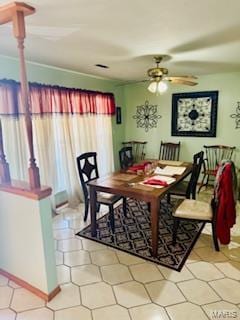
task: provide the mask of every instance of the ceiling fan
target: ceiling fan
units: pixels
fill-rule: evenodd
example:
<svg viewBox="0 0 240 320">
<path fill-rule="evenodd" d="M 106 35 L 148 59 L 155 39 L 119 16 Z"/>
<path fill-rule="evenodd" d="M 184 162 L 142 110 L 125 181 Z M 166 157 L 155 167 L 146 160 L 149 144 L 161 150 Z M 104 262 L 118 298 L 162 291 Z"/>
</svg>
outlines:
<svg viewBox="0 0 240 320">
<path fill-rule="evenodd" d="M 148 87 L 148 90 L 153 93 L 162 93 L 166 91 L 168 87 L 166 82 L 168 81 L 175 84 L 181 84 L 193 86 L 198 84 L 197 83 L 196 81 L 197 77 L 192 75 L 176 76 L 167 76 L 168 74 L 168 69 L 162 67 L 158 67 L 163 58 L 163 56 L 154 56 L 155 64 L 156 62 L 156 67 L 148 69 L 147 74 L 149 77 L 150 83 Z"/>
</svg>

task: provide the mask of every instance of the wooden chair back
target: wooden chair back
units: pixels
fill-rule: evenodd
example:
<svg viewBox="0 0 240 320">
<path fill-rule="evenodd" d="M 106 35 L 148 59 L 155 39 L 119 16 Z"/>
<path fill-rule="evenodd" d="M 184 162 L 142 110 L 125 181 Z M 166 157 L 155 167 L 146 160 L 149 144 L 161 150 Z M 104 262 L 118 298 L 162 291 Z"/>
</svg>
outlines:
<svg viewBox="0 0 240 320">
<path fill-rule="evenodd" d="M 99 174 L 97 164 L 97 153 L 95 152 L 86 152 L 88 153 L 84 153 L 77 157 L 77 164 L 79 176 L 85 199 L 85 200 L 88 199 L 89 194 L 87 186 L 87 183 L 92 180 L 99 178 Z"/>
<path fill-rule="evenodd" d="M 193 157 L 193 167 L 192 172 L 188 186 L 186 192 L 186 198 L 191 199 L 189 198 L 196 199 L 196 192 L 197 184 L 201 170 L 204 160 L 204 152 L 203 151 L 196 153 Z"/>
<path fill-rule="evenodd" d="M 165 142 L 161 141 L 159 155 L 159 160 L 173 160 L 177 161 L 179 160 L 180 148 L 180 142 L 178 143 Z"/>
<path fill-rule="evenodd" d="M 145 157 L 145 147 L 147 143 L 146 141 L 127 141 L 122 143 L 124 147 L 130 147 L 132 148 L 133 162 L 136 163 L 144 159 Z"/>
<path fill-rule="evenodd" d="M 214 145 L 208 146 L 204 145 L 206 160 L 206 170 L 211 171 L 217 170 L 216 169 L 216 168 L 221 160 L 226 159 L 226 160 L 230 160 L 232 159 L 233 151 L 237 148 L 235 147 L 228 146 L 222 145 Z"/>
<path fill-rule="evenodd" d="M 121 169 L 125 169 L 133 165 L 134 161 L 133 160 L 132 147 L 128 146 L 127 147 L 123 147 L 119 152 L 119 156 L 120 164 Z"/>
</svg>

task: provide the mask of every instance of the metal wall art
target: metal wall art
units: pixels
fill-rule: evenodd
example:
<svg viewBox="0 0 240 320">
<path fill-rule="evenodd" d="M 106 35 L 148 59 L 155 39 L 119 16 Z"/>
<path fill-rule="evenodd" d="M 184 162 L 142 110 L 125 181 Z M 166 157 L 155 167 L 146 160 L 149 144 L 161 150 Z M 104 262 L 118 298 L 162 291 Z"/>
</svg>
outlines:
<svg viewBox="0 0 240 320">
<path fill-rule="evenodd" d="M 237 114 L 231 114 L 230 117 L 235 119 L 235 129 L 239 129 L 240 127 L 240 102 L 237 102 L 236 113 Z"/>
<path fill-rule="evenodd" d="M 172 136 L 184 136 L 207 137 L 216 137 L 217 110 L 218 102 L 218 91 L 208 91 L 206 92 L 195 92 L 187 93 L 173 94 L 172 99 Z"/>
<path fill-rule="evenodd" d="M 158 121 L 161 117 L 161 115 L 158 115 L 158 106 L 156 105 L 151 105 L 150 106 L 149 101 L 145 101 L 145 104 L 143 105 L 137 106 L 136 115 L 133 116 L 134 119 L 136 119 L 137 127 L 144 128 L 147 133 L 149 129 L 156 128 L 157 126 Z"/>
</svg>

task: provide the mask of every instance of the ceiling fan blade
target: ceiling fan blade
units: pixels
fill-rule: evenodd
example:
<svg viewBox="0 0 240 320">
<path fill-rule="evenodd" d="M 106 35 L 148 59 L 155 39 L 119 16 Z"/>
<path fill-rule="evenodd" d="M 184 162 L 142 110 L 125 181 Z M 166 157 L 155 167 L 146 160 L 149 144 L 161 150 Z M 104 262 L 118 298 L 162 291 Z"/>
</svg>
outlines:
<svg viewBox="0 0 240 320">
<path fill-rule="evenodd" d="M 186 79 L 187 81 L 191 80 L 189 81 L 193 80 L 198 79 L 198 77 L 191 75 L 184 75 L 182 76 L 173 76 L 165 77 L 166 80 L 177 79 Z"/>
<path fill-rule="evenodd" d="M 164 78 L 167 80 L 171 82 L 172 83 L 179 84 L 183 84 L 193 86 L 199 84 L 196 82 L 192 81 L 182 78 L 172 77 L 168 77 L 168 79 Z"/>
<path fill-rule="evenodd" d="M 144 80 L 134 81 L 126 81 L 115 85 L 115 87 L 119 87 L 127 85 L 141 83 L 150 81 L 147 79 Z"/>
<path fill-rule="evenodd" d="M 182 75 L 184 76 L 179 76 L 177 77 L 183 78 L 194 79 L 198 79 L 198 77 L 193 75 Z"/>
</svg>

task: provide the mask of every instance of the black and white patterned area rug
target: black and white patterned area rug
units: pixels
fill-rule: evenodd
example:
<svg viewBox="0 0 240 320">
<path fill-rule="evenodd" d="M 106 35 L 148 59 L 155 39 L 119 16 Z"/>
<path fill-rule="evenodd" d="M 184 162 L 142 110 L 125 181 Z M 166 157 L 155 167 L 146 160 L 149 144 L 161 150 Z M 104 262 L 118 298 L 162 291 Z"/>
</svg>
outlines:
<svg viewBox="0 0 240 320">
<path fill-rule="evenodd" d="M 173 221 L 171 211 L 173 207 L 164 200 L 161 201 L 161 211 L 159 215 L 159 229 L 158 252 L 157 259 L 151 255 L 151 239 L 150 216 L 146 203 L 129 199 L 128 202 L 127 217 L 123 215 L 122 205 L 115 208 L 115 233 L 112 232 L 110 227 L 108 214 L 105 215 L 97 220 L 97 236 L 92 238 L 90 225 L 76 234 L 79 236 L 84 237 L 121 250 L 170 268 L 175 270 L 180 271 L 183 266 L 202 230 L 204 223 L 199 223 L 192 221 L 182 221 L 179 226 L 177 234 L 177 242 L 175 246 L 172 245 L 172 229 Z"/>
</svg>

